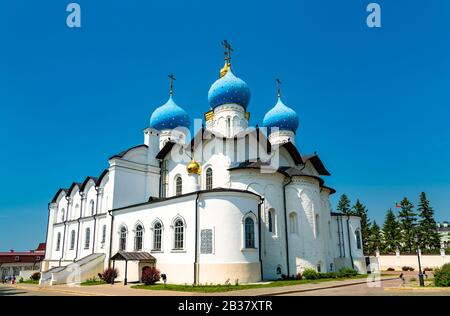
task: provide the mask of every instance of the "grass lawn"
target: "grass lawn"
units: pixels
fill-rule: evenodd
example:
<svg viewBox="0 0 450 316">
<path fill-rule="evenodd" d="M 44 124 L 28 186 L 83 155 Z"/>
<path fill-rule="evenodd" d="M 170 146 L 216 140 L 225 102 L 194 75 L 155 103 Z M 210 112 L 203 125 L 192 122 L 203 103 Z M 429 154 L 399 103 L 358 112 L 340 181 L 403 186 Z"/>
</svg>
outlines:
<svg viewBox="0 0 450 316">
<path fill-rule="evenodd" d="M 102 285 L 107 283 L 102 280 L 88 280 L 83 282 L 79 285 L 83 286 L 87 286 Z"/>
<path fill-rule="evenodd" d="M 262 284 L 256 284 L 232 285 L 198 285 L 200 286 L 186 285 L 169 284 L 165 285 L 163 284 L 147 285 L 137 285 L 130 287 L 135 289 L 158 290 L 185 291 L 183 292 L 203 292 L 207 293 L 212 292 L 224 292 L 231 291 L 248 289 L 265 288 L 278 287 L 302 284 L 306 284 L 310 283 L 314 284 L 331 281 L 347 280 L 352 279 L 360 279 L 365 278 L 368 276 L 366 275 L 358 275 L 354 277 L 348 278 L 331 278 L 312 280 L 287 280 L 271 281 L 270 283 Z"/>
<path fill-rule="evenodd" d="M 34 280 L 28 279 L 30 280 L 25 280 L 19 283 L 26 284 L 39 284 L 39 280 Z"/>
</svg>

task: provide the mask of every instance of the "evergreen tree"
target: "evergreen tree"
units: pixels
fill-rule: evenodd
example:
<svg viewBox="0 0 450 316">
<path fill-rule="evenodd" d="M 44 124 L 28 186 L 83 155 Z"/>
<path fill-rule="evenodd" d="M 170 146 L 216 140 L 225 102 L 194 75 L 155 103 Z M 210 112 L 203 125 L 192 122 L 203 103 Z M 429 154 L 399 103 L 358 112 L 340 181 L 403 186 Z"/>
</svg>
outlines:
<svg viewBox="0 0 450 316">
<path fill-rule="evenodd" d="M 367 210 L 365 206 L 361 203 L 359 199 L 358 198 L 354 206 L 353 204 L 352 210 L 350 215 L 354 215 L 360 217 L 361 219 L 361 230 L 363 249 L 365 253 L 368 249 L 369 238 L 370 232 L 370 225 L 367 214 Z"/>
<path fill-rule="evenodd" d="M 413 253 L 416 245 L 415 241 L 416 231 L 416 215 L 413 210 L 414 206 L 406 197 L 400 202 L 401 210 L 398 215 L 400 222 L 401 234 L 402 236 L 401 241 L 404 251 L 408 251 L 409 253 Z"/>
<path fill-rule="evenodd" d="M 375 253 L 377 249 L 382 250 L 382 236 L 380 227 L 379 227 L 375 221 L 371 224 L 370 230 L 370 234 L 368 242 L 367 253 L 371 255 L 375 254 Z"/>
<path fill-rule="evenodd" d="M 425 193 L 423 191 L 420 195 L 420 199 L 418 207 L 419 215 L 419 224 L 417 228 L 418 237 L 419 241 L 419 245 L 421 249 L 440 249 L 440 236 L 438 231 L 436 222 L 434 219 L 434 212 L 430 205 Z"/>
<path fill-rule="evenodd" d="M 341 196 L 337 206 L 337 211 L 344 214 L 345 215 L 351 215 L 350 201 L 346 194 L 345 193 L 341 195 Z"/>
<path fill-rule="evenodd" d="M 400 248 L 401 236 L 399 223 L 392 209 L 389 209 L 386 214 L 385 219 L 383 226 L 383 250 L 388 253 L 392 253 L 396 251 L 397 248 Z"/>
</svg>

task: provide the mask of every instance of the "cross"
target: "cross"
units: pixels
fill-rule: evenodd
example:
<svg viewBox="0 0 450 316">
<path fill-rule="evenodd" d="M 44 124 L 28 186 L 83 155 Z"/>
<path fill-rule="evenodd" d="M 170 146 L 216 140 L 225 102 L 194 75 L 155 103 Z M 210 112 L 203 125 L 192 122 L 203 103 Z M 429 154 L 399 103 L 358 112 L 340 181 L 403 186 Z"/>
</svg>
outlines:
<svg viewBox="0 0 450 316">
<path fill-rule="evenodd" d="M 226 55 L 225 59 L 229 61 L 227 62 L 230 63 L 231 59 L 231 51 L 233 51 L 233 50 L 230 43 L 226 40 L 225 40 L 221 42 L 222 46 L 226 49 Z"/>
<path fill-rule="evenodd" d="M 172 97 L 173 93 L 173 81 L 176 80 L 176 79 L 173 74 L 169 74 L 168 77 L 170 81 L 170 94 Z"/>
<path fill-rule="evenodd" d="M 277 86 L 278 98 L 282 97 L 281 96 L 281 90 L 280 88 L 281 82 L 279 78 L 277 78 L 275 79 L 277 83 Z"/>
</svg>

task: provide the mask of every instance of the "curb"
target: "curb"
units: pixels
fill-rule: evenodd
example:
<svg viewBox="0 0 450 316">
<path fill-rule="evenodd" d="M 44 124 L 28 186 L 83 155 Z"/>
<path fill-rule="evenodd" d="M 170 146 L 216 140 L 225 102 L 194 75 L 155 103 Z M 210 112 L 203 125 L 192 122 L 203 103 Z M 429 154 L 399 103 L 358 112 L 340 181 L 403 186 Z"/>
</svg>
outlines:
<svg viewBox="0 0 450 316">
<path fill-rule="evenodd" d="M 280 295 L 296 293 L 309 292 L 327 289 L 331 289 L 336 288 L 350 286 L 363 284 L 367 283 L 367 279 L 366 281 L 362 281 L 348 284 L 339 284 L 328 286 L 326 286 L 318 288 L 304 289 L 293 290 L 281 292 L 277 292 L 265 294 L 255 295 L 258 296 L 276 296 Z M 398 277 L 394 277 L 396 278 L 389 278 L 381 279 L 380 282 L 398 279 Z"/>
</svg>

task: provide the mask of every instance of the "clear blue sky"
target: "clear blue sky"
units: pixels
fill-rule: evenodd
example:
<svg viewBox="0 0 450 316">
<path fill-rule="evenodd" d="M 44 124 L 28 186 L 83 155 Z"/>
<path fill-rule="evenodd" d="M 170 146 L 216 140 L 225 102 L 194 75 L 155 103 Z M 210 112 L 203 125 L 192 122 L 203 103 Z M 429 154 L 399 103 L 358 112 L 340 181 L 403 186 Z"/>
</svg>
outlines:
<svg viewBox="0 0 450 316">
<path fill-rule="evenodd" d="M 317 151 L 333 175 L 325 181 L 339 192 L 333 198 L 333 206 L 343 191 L 354 201 L 357 197 L 368 206 L 370 217 L 381 223 L 386 210 L 406 195 L 415 203 L 420 192 L 427 191 L 438 220 L 450 219 L 450 109 L 450 82 L 449 1 L 379 0 L 382 7 L 382 29 L 370 29 L 365 25 L 367 0 L 267 1 L 99 1 L 78 0 L 82 10 L 82 29 L 69 29 L 66 25 L 66 5 L 71 1 L 51 0 L 27 1 L 3 0 L 0 5 L 0 151 L 0 250 L 33 248 L 46 237 L 47 204 L 58 188 L 100 173 L 107 165 L 107 158 L 124 149 L 143 142 L 142 129 L 147 126 L 152 111 L 167 100 L 167 73 L 176 73 L 176 102 L 188 110 L 192 118 L 200 118 L 208 108 L 207 93 L 224 61 L 220 41 L 227 38 L 234 46 L 233 65 L 236 74 L 248 83 L 252 91 L 250 107 L 252 125 L 261 123 L 264 114 L 276 101 L 275 77 L 282 78 L 284 102 L 296 110 L 300 118 L 297 140 L 302 153 Z"/>
</svg>

